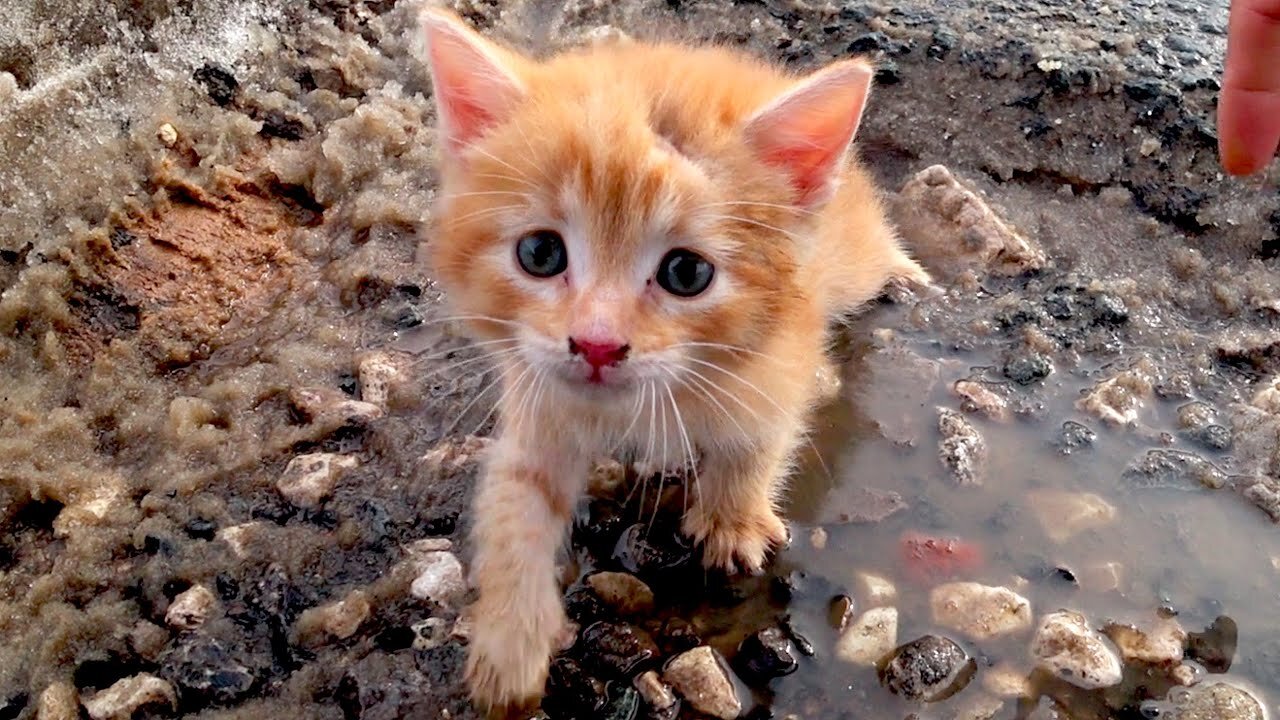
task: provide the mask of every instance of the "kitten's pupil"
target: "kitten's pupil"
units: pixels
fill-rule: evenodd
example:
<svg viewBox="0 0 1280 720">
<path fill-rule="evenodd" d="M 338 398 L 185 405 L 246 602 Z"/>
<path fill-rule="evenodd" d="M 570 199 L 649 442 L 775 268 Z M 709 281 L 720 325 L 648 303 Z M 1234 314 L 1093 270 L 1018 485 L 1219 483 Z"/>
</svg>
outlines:
<svg viewBox="0 0 1280 720">
<path fill-rule="evenodd" d="M 557 232 L 550 230 L 539 230 L 524 236 L 518 242 L 516 248 L 518 262 L 524 271 L 536 278 L 548 278 L 564 272 L 567 268 L 567 252 L 562 238 Z"/>
<path fill-rule="evenodd" d="M 700 255 L 686 249 L 675 249 L 666 254 L 660 264 L 657 279 L 660 286 L 674 295 L 682 297 L 693 297 L 705 291 L 710 284 L 714 275 L 714 266 Z"/>
</svg>

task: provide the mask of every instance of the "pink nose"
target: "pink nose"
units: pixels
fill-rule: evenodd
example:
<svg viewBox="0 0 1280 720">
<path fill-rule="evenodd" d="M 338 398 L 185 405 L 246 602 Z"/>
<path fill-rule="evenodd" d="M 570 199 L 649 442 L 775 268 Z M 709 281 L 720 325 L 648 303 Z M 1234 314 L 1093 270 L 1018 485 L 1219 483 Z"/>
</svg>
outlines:
<svg viewBox="0 0 1280 720">
<path fill-rule="evenodd" d="M 571 355 L 582 355 L 588 364 L 597 370 L 602 367 L 616 365 L 624 360 L 629 350 L 629 345 L 611 340 L 590 340 L 569 338 L 569 347 Z"/>
</svg>

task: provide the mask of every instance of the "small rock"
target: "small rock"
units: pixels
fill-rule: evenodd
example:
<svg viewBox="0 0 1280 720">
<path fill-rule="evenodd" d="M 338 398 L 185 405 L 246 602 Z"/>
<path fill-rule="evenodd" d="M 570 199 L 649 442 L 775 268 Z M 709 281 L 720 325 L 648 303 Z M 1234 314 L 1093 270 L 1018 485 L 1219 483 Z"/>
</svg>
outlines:
<svg viewBox="0 0 1280 720">
<path fill-rule="evenodd" d="M 741 677 L 750 683 L 764 684 L 770 680 L 790 674 L 798 669 L 797 650 L 791 639 L 779 627 L 769 627 L 750 635 L 742 642 L 735 657 L 735 665 Z"/>
<path fill-rule="evenodd" d="M 1033 687 L 1026 672 L 1022 672 L 1008 664 L 1001 664 L 982 672 L 982 686 L 989 692 L 998 697 L 1007 698 L 1033 698 Z"/>
<path fill-rule="evenodd" d="M 449 538 L 437 537 L 423 538 L 412 542 L 405 546 L 405 555 L 411 559 L 420 560 L 433 552 L 448 552 L 453 550 L 453 543 Z"/>
<path fill-rule="evenodd" d="M 328 388 L 302 388 L 291 391 L 290 397 L 293 404 L 311 424 L 318 426 L 323 431 L 329 431 L 348 426 L 365 426 L 382 417 L 384 413 L 382 409 L 373 403 L 351 399 L 339 390 Z"/>
<path fill-rule="evenodd" d="M 618 614 L 623 616 L 642 615 L 651 612 L 654 606 L 654 594 L 647 584 L 630 574 L 618 572 L 600 572 L 587 577 L 587 583 L 595 594 Z"/>
<path fill-rule="evenodd" d="M 1198 429 L 1191 434 L 1191 438 L 1204 448 L 1217 451 L 1222 451 L 1230 449 L 1232 445 L 1232 431 L 1223 425 L 1211 424 Z"/>
<path fill-rule="evenodd" d="M 911 701 L 934 702 L 945 699 L 964 689 L 972 678 L 977 668 L 976 662 L 956 643 L 948 638 L 932 635 L 927 635 L 897 648 L 879 672 L 880 682 L 891 692 Z"/>
<path fill-rule="evenodd" d="M 594 496 L 607 496 L 618 490 L 627 480 L 626 467 L 621 463 L 611 458 L 594 465 L 588 477 L 587 488 L 588 494 Z"/>
<path fill-rule="evenodd" d="M 243 560 L 247 555 L 248 545 L 268 526 L 264 521 L 253 521 L 219 529 L 214 538 L 222 541 L 228 545 L 235 557 Z"/>
<path fill-rule="evenodd" d="M 889 580 L 879 575 L 866 572 L 858 572 L 855 577 L 858 589 L 867 607 L 886 606 L 896 603 L 898 594 L 895 585 Z"/>
<path fill-rule="evenodd" d="M 663 678 L 697 711 L 724 720 L 733 720 L 741 715 L 744 705 L 743 699 L 739 694 L 740 683 L 722 657 L 709 646 L 700 646 L 673 657 L 663 670 Z"/>
<path fill-rule="evenodd" d="M 80 705 L 76 689 L 70 682 L 55 682 L 47 687 L 40 696 L 35 720 L 79 720 L 79 709 Z"/>
<path fill-rule="evenodd" d="M 119 681 L 83 702 L 85 709 L 92 720 L 129 720 L 137 710 L 147 706 L 164 705 L 176 710 L 177 699 L 173 687 L 167 682 L 153 675 L 143 673 Z"/>
<path fill-rule="evenodd" d="M 1111 561 L 1085 567 L 1078 575 L 1082 587 L 1090 592 L 1103 593 L 1115 591 L 1121 588 L 1124 575 L 1124 567 L 1119 562 Z"/>
<path fill-rule="evenodd" d="M 874 665 L 897 647 L 898 619 L 898 610 L 893 607 L 877 607 L 866 611 L 856 622 L 850 623 L 837 639 L 835 645 L 835 655 L 843 661 L 860 665 Z"/>
<path fill-rule="evenodd" d="M 813 548 L 817 550 L 825 549 L 828 541 L 828 533 L 823 527 L 814 527 L 810 533 L 810 542 Z"/>
<path fill-rule="evenodd" d="M 1231 618 L 1226 616 L 1219 616 L 1202 632 L 1188 634 L 1186 656 L 1199 662 L 1211 673 L 1219 674 L 1227 672 L 1233 664 L 1238 645 L 1239 632 L 1237 623 Z"/>
<path fill-rule="evenodd" d="M 412 647 L 417 650 L 429 650 L 441 646 L 454 634 L 451 630 L 450 625 L 445 619 L 437 617 L 431 617 L 410 626 L 414 636 Z"/>
<path fill-rule="evenodd" d="M 411 585 L 410 592 L 413 597 L 445 606 L 464 595 L 467 589 L 463 566 L 455 554 L 444 551 L 439 551 L 425 554 L 415 562 L 417 574 Z"/>
<path fill-rule="evenodd" d="M 930 268 L 947 268 L 949 274 L 978 269 L 1006 276 L 1015 276 L 1044 267 L 1046 260 L 1044 252 L 1002 220 L 979 195 L 966 187 L 943 165 L 934 165 L 921 171 L 906 183 L 898 194 L 893 210 L 895 223 L 914 250 Z"/>
<path fill-rule="evenodd" d="M 1193 453 L 1166 449 L 1152 449 L 1125 468 L 1121 478 L 1131 487 L 1145 489 L 1168 489 L 1187 490 L 1220 489 L 1227 484 L 1227 475 L 1207 460 Z"/>
<path fill-rule="evenodd" d="M 1216 410 L 1206 402 L 1195 401 L 1178 406 L 1177 411 L 1179 426 L 1183 429 L 1194 430 L 1216 422 Z"/>
<path fill-rule="evenodd" d="M 1229 684 L 1222 682 L 1198 686 L 1170 694 L 1173 703 L 1172 720 L 1265 720 L 1266 714 L 1261 703 L 1247 691 Z"/>
<path fill-rule="evenodd" d="M 1121 426 L 1132 425 L 1137 422 L 1139 412 L 1153 393 L 1156 371 L 1154 364 L 1150 359 L 1144 357 L 1131 368 L 1099 383 L 1075 404 L 1078 408 L 1095 416 L 1108 423 Z"/>
<path fill-rule="evenodd" d="M 178 142 L 178 133 L 172 124 L 166 123 L 160 125 L 157 131 L 157 137 L 164 146 L 172 148 Z"/>
<path fill-rule="evenodd" d="M 307 645 L 318 645 L 326 638 L 344 640 L 355 634 L 371 613 L 371 607 L 367 594 L 361 590 L 355 590 L 339 601 L 326 605 L 305 610 L 301 615 L 295 625 L 295 635 L 299 643 Z"/>
<path fill-rule="evenodd" d="M 1009 417 L 1008 403 L 1005 398 L 981 383 L 967 380 L 959 380 L 952 386 L 955 394 L 962 398 L 962 409 L 968 412 L 977 412 L 993 420 L 1004 421 Z"/>
<path fill-rule="evenodd" d="M 1112 623 L 1103 628 L 1103 633 L 1109 637 L 1119 650 L 1122 658 L 1129 663 L 1137 662 L 1158 665 L 1171 665 L 1182 662 L 1188 636 L 1186 632 L 1174 618 L 1161 618 L 1150 627 L 1144 630 L 1134 626 Z"/>
<path fill-rule="evenodd" d="M 582 655 L 589 668 L 602 676 L 610 678 L 630 678 L 661 655 L 657 644 L 647 632 L 635 626 L 599 620 L 585 629 L 581 635 Z"/>
<path fill-rule="evenodd" d="M 161 673 L 181 691 L 184 702 L 224 705 L 233 703 L 245 697 L 255 685 L 257 679 L 246 666 L 237 661 L 220 642 L 210 637 L 196 634 L 188 637 L 186 641 L 165 653 L 160 660 Z"/>
<path fill-rule="evenodd" d="M 380 410 L 385 411 L 391 387 L 401 373 L 400 369 L 390 356 L 378 353 L 370 355 L 360 360 L 358 367 L 358 375 L 362 401 L 376 405 Z"/>
<path fill-rule="evenodd" d="M 854 618 L 856 606 L 852 598 L 846 595 L 838 595 L 830 601 L 828 608 L 828 623 L 838 633 L 843 632 Z"/>
<path fill-rule="evenodd" d="M 202 585 L 195 585 L 178 595 L 170 605 L 165 616 L 166 624 L 182 630 L 192 630 L 203 624 L 209 616 L 216 604 L 216 598 L 212 591 Z"/>
<path fill-rule="evenodd" d="M 344 472 L 357 466 L 359 461 L 354 457 L 328 453 L 313 453 L 295 457 L 289 463 L 277 484 L 278 491 L 294 506 L 305 509 L 318 509 L 323 500 L 330 495 Z"/>
<path fill-rule="evenodd" d="M 1060 611 L 1044 616 L 1031 645 L 1031 653 L 1041 667 L 1058 677 L 1081 688 L 1092 689 L 1108 687 L 1118 684 L 1122 678 L 1122 666 L 1119 658 L 1101 635 L 1091 628 L 1082 614 L 1068 611 Z"/>
<path fill-rule="evenodd" d="M 1065 421 L 1062 425 L 1055 443 L 1060 453 L 1064 455 L 1070 455 L 1077 451 L 1091 447 L 1097 438 L 1097 433 L 1087 426 L 1073 421 Z"/>
<path fill-rule="evenodd" d="M 973 582 L 956 582 L 938 586 L 931 591 L 930 601 L 934 623 L 976 640 L 982 640 L 1021 632 L 1031 627 L 1032 615 L 1030 604 L 1027 599 L 1006 588 L 988 586 Z"/>
<path fill-rule="evenodd" d="M 1189 687 L 1196 684 L 1200 678 L 1200 672 L 1193 666 L 1189 664 L 1183 663 L 1174 668 L 1170 672 L 1170 679 L 1177 684 L 1185 687 Z"/>
<path fill-rule="evenodd" d="M 676 717 L 679 709 L 679 701 L 671 687 L 663 681 L 656 671 L 651 670 L 643 673 L 635 678 L 633 685 L 650 709 L 650 717 L 656 720 L 671 720 Z"/>
<path fill-rule="evenodd" d="M 1053 365 L 1051 359 L 1040 353 L 1031 352 L 1020 354 L 1008 360 L 1003 367 L 1003 375 L 1019 385 L 1030 385 L 1046 378 L 1053 372 Z"/>
<path fill-rule="evenodd" d="M 639 693 L 634 688 L 618 684 L 612 684 L 607 687 L 607 699 L 605 707 L 599 716 L 601 720 L 633 720 L 637 717 L 641 704 Z"/>
<path fill-rule="evenodd" d="M 827 507 L 824 513 L 833 522 L 845 524 L 868 524 L 877 523 L 907 508 L 908 504 L 898 492 L 860 486 L 838 493 L 833 493 L 830 499 L 832 505 Z"/>
<path fill-rule="evenodd" d="M 961 487 L 981 485 L 986 462 L 987 450 L 985 442 L 974 426 L 961 414 L 946 408 L 938 408 L 938 429 L 941 435 L 939 443 L 939 458 L 950 474 L 954 482 Z"/>
<path fill-rule="evenodd" d="M 550 666 L 546 688 L 547 696 L 543 703 L 547 710 L 564 716 L 577 718 L 598 717 L 608 700 L 604 683 L 590 674 L 573 659 L 562 655 L 554 658 Z"/>
<path fill-rule="evenodd" d="M 678 569 L 690 564 L 694 556 L 693 549 L 675 526 L 667 527 L 662 523 L 655 523 L 651 529 L 648 523 L 635 523 L 623 531 L 616 544 L 613 557 L 628 572 L 639 575 L 648 576 Z"/>
<path fill-rule="evenodd" d="M 1028 493 L 1028 500 L 1047 536 L 1056 543 L 1063 543 L 1082 532 L 1104 526 L 1114 520 L 1117 509 L 1097 494 L 1052 490 L 1035 490 Z"/>
</svg>

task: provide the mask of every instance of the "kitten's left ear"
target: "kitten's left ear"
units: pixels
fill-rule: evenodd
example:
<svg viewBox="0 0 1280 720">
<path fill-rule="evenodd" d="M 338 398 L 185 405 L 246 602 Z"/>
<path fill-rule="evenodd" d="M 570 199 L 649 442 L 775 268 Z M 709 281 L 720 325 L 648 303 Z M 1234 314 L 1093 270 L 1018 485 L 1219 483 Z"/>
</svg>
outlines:
<svg viewBox="0 0 1280 720">
<path fill-rule="evenodd" d="M 429 8 L 419 16 L 426 44 L 426 60 L 430 69 L 440 128 L 447 152 L 455 155 L 479 139 L 486 131 L 503 121 L 516 103 L 525 95 L 525 87 L 518 73 L 521 59 L 513 53 L 492 43 L 464 24 L 459 17 L 443 9 Z"/>
<path fill-rule="evenodd" d="M 864 61 L 855 59 L 836 62 L 806 77 L 794 87 L 754 114 L 746 124 L 745 135 L 765 162 L 780 167 L 788 173 L 801 205 L 812 206 L 827 200 L 835 189 L 835 183 L 861 119 L 874 73 L 870 65 Z"/>
</svg>

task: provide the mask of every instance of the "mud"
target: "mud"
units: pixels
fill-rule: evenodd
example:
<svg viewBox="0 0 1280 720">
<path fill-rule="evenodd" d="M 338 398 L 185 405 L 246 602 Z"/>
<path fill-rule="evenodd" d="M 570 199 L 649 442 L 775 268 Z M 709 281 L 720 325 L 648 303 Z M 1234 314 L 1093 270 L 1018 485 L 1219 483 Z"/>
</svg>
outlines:
<svg viewBox="0 0 1280 720">
<path fill-rule="evenodd" d="M 1267 601 L 1279 591 L 1280 406 L 1275 389 L 1280 299 L 1276 176 L 1240 183 L 1217 175 L 1211 121 L 1226 5 L 1189 3 L 878 4 L 654 2 L 461 4 L 457 8 L 487 30 L 541 52 L 600 32 L 599 25 L 740 44 L 800 68 L 852 51 L 876 54 L 882 71 L 859 149 L 891 192 L 939 163 L 959 184 L 952 206 L 909 187 L 895 204 L 896 219 L 944 284 L 937 295 L 888 297 L 846 332 L 840 394 L 824 409 L 789 502 L 795 540 L 764 578 L 731 581 L 697 572 L 695 551 L 621 501 L 588 506 L 566 565 L 567 596 L 584 634 L 560 662 L 548 713 L 642 712 L 626 678 L 705 641 L 751 681 L 744 712 L 757 717 L 1035 717 L 1052 703 L 1065 718 L 1146 717 L 1186 675 L 1130 663 L 1120 686 L 1088 692 L 1033 672 L 1025 635 L 977 642 L 940 628 L 929 612 L 929 588 L 950 578 L 1009 587 L 1027 597 L 1036 616 L 1070 607 L 1099 627 L 1172 614 L 1191 635 L 1186 652 L 1194 682 L 1222 679 L 1253 691 L 1274 714 L 1279 640 Z M 466 635 L 465 596 L 420 586 L 426 538 L 452 538 L 462 559 L 474 453 L 492 422 L 484 367 L 439 317 L 436 292 L 417 259 L 430 231 L 435 136 L 427 80 L 413 53 L 412 5 L 403 2 L 228 3 L 200 0 L 184 3 L 111 3 L 95 9 L 20 2 L 0 23 L 0 625 L 0 717 L 52 717 L 56 706 L 104 707 L 116 682 L 147 674 L 157 702 L 138 709 L 140 716 L 328 718 L 472 717 L 458 686 Z M 972 683 L 928 706 L 881 688 L 876 671 L 837 660 L 830 607 L 841 596 L 858 616 L 873 603 L 897 605 L 900 643 L 939 633 L 978 664 Z M 598 568 L 633 572 L 652 586 L 655 609 L 619 618 L 583 579 Z M 343 469 L 313 500 L 294 505 L 278 485 L 295 456 L 328 452 Z M 1046 490 L 1091 495 L 1111 509 L 1105 517 L 1037 507 Z M 940 566 L 919 562 L 923 538 L 936 538 L 954 553 Z M 1001 670 L 1033 688 L 1021 699 L 996 692 Z M 605 629 L 622 623 L 649 639 L 619 646 Z M 897 600 L 869 591 L 862 572 L 895 584 Z M 991 214 L 934 212 L 976 201 Z"/>
</svg>

